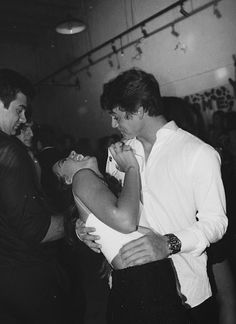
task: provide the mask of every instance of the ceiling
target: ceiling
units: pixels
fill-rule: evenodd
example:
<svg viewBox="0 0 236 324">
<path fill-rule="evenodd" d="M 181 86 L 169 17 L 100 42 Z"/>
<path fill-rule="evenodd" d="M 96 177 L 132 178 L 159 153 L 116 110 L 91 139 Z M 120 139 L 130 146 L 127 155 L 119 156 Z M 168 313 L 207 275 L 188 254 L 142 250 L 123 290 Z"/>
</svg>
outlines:
<svg viewBox="0 0 236 324">
<path fill-rule="evenodd" d="M 55 30 L 55 26 L 60 22 L 66 19 L 68 15 L 72 16 L 83 21 L 85 21 L 87 10 L 92 8 L 97 0 L 1 0 L 0 9 L 1 14 L 0 25 L 0 43 L 22 43 L 30 45 L 38 45 L 50 34 L 56 33 Z"/>
</svg>

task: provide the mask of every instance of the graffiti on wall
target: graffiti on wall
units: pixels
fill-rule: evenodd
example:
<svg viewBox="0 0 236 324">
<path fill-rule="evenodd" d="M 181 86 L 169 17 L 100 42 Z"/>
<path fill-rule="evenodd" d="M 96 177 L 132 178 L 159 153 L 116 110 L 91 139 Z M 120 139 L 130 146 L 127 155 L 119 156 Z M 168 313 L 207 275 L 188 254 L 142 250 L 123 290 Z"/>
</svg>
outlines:
<svg viewBox="0 0 236 324">
<path fill-rule="evenodd" d="M 220 86 L 221 87 L 214 88 L 187 96 L 184 99 L 195 105 L 201 113 L 207 126 L 211 123 L 213 113 L 218 110 L 221 110 L 225 112 L 236 110 L 236 101 L 234 97 L 232 89 L 230 85 Z"/>
</svg>

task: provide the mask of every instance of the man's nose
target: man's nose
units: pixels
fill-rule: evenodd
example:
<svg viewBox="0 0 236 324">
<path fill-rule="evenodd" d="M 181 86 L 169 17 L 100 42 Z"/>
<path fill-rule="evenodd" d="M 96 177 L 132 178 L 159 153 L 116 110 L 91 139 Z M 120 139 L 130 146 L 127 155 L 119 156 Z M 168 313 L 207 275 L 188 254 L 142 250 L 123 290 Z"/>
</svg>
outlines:
<svg viewBox="0 0 236 324">
<path fill-rule="evenodd" d="M 20 115 L 20 121 L 21 123 L 25 123 L 26 121 L 25 113 L 23 110 Z"/>
<path fill-rule="evenodd" d="M 117 119 L 116 121 L 113 117 L 112 119 L 112 128 L 117 128 L 118 126 L 118 124 Z"/>
</svg>

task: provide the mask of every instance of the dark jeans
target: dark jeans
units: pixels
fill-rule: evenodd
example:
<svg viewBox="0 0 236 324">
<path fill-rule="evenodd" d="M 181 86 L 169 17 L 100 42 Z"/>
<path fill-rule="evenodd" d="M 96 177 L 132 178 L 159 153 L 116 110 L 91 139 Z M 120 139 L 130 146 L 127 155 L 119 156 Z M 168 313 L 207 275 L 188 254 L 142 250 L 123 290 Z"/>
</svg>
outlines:
<svg viewBox="0 0 236 324">
<path fill-rule="evenodd" d="M 211 297 L 201 304 L 188 310 L 188 314 L 190 322 L 188 323 L 193 324 L 207 324 L 212 323 L 217 324 L 218 322 L 218 312 L 217 305 L 214 298 L 212 297 Z"/>
<path fill-rule="evenodd" d="M 163 260 L 154 262 L 121 270 L 116 270 L 112 272 L 112 287 L 108 301 L 108 305 L 107 324 L 113 324 L 184 324 L 188 323 L 186 311 L 178 294 L 176 286 L 176 278 L 171 259 L 165 259 Z"/>
<path fill-rule="evenodd" d="M 63 270 L 56 262 L 46 263 L 35 266 L 5 266 L 0 267 L 0 323 L 9 324 L 63 324 L 70 323 L 67 317 L 69 313 L 67 309 L 67 292 L 68 286 L 67 277 Z"/>
</svg>

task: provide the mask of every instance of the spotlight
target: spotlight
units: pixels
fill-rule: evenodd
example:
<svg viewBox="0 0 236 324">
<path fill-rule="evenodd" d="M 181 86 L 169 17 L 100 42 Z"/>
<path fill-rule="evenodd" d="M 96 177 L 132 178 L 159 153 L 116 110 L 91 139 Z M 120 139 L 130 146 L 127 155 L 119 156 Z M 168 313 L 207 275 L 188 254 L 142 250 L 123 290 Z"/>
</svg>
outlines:
<svg viewBox="0 0 236 324">
<path fill-rule="evenodd" d="M 140 46 L 136 46 L 136 50 L 138 55 L 141 56 L 143 52 Z"/>
<path fill-rule="evenodd" d="M 94 63 L 91 57 L 89 55 L 88 58 L 88 63 L 91 65 L 95 64 Z"/>
<path fill-rule="evenodd" d="M 115 45 L 114 44 L 113 42 L 111 45 L 112 50 L 114 53 L 115 55 L 117 53 L 117 49 Z"/>
<path fill-rule="evenodd" d="M 175 30 L 175 28 L 174 24 L 170 27 L 172 28 L 171 33 L 173 36 L 178 37 L 179 37 L 180 34 Z"/>
<path fill-rule="evenodd" d="M 180 12 L 184 17 L 188 17 L 190 15 L 184 8 L 184 2 L 186 1 L 182 1 L 180 5 Z"/>
<path fill-rule="evenodd" d="M 143 35 L 144 38 L 147 38 L 148 36 L 148 34 L 146 30 L 144 25 L 141 26 L 141 31 Z"/>
<path fill-rule="evenodd" d="M 139 60 L 143 57 L 142 56 L 143 52 L 141 47 L 140 46 L 140 42 L 138 42 L 135 44 L 136 54 L 132 59 Z"/>
<path fill-rule="evenodd" d="M 113 62 L 110 56 L 108 59 L 108 63 L 111 68 L 114 66 Z"/>
<path fill-rule="evenodd" d="M 223 16 L 222 15 L 218 8 L 217 7 L 217 0 L 214 4 L 214 5 L 213 9 L 214 7 L 213 11 L 214 15 L 219 19 Z"/>
<path fill-rule="evenodd" d="M 122 37 L 120 39 L 120 52 L 121 56 L 124 56 L 124 52 L 123 48 Z"/>
</svg>

